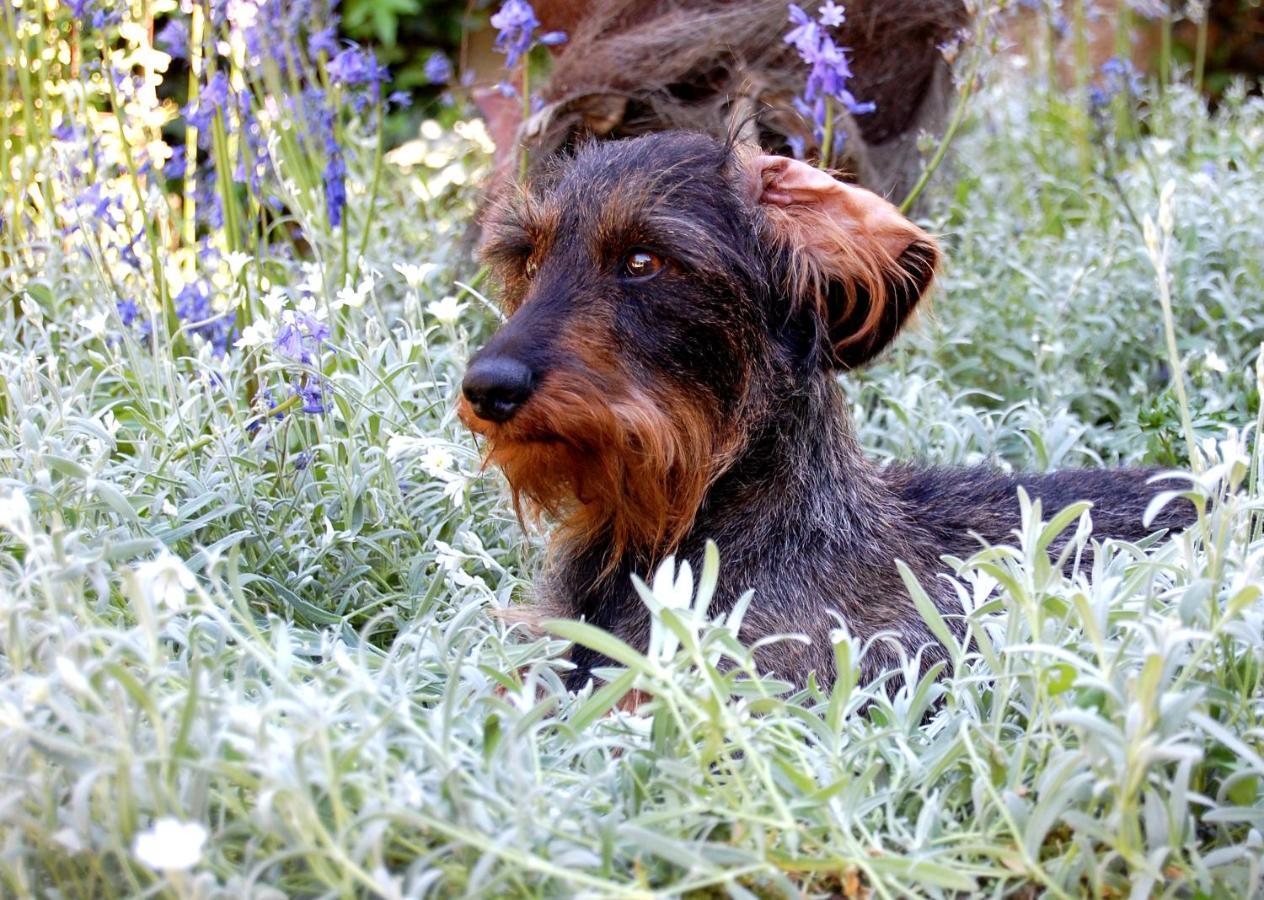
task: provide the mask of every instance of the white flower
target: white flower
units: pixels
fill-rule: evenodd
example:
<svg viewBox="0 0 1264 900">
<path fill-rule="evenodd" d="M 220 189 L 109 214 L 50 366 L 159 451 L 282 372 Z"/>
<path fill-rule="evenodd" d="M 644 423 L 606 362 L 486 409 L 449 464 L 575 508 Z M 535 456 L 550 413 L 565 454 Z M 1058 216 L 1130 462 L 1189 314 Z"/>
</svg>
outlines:
<svg viewBox="0 0 1264 900">
<path fill-rule="evenodd" d="M 174 517 L 178 515 L 178 508 L 168 499 L 164 499 L 161 506 L 161 510 L 163 514 Z"/>
<path fill-rule="evenodd" d="M 373 276 L 366 276 L 358 286 L 352 287 L 349 283 L 337 292 L 335 302 L 335 307 L 343 307 L 358 308 L 362 307 L 375 286 Z"/>
<path fill-rule="evenodd" d="M 443 480 L 449 479 L 453 474 L 452 470 L 455 464 L 455 460 L 451 452 L 445 448 L 438 446 L 431 446 L 420 458 L 421 466 L 433 477 Z"/>
<path fill-rule="evenodd" d="M 10 531 L 20 536 L 30 534 L 30 524 L 31 508 L 24 494 L 19 489 L 0 495 L 0 528 Z"/>
<path fill-rule="evenodd" d="M 296 286 L 301 293 L 320 294 L 324 292 L 324 275 L 318 263 L 305 262 L 300 264 L 303 276 Z"/>
<path fill-rule="evenodd" d="M 164 552 L 156 558 L 138 565 L 136 571 L 137 578 L 142 588 L 154 603 L 172 610 L 182 610 L 186 604 L 188 592 L 196 588 L 196 578 L 180 559 L 168 552 Z"/>
<path fill-rule="evenodd" d="M 452 324 L 456 322 L 464 307 L 455 296 L 449 295 L 438 301 L 432 302 L 427 306 L 427 312 L 442 324 Z"/>
<path fill-rule="evenodd" d="M 275 329 L 273 323 L 268 320 L 262 320 L 252 323 L 243 328 L 239 337 L 233 345 L 238 348 L 250 348 L 267 345 L 275 339 Z"/>
<path fill-rule="evenodd" d="M 172 817 L 163 817 L 155 821 L 150 829 L 137 835 L 133 847 L 133 852 L 142 863 L 156 870 L 167 872 L 189 870 L 201 860 L 203 847 L 208 837 L 206 829 L 200 823 L 184 823 Z"/>
<path fill-rule="evenodd" d="M 472 585 L 477 579 L 464 570 L 464 562 L 470 558 L 445 542 L 435 539 L 434 544 L 436 551 L 436 562 L 455 586 L 462 588 Z"/>
<path fill-rule="evenodd" d="M 229 0 L 226 7 L 225 14 L 230 24 L 237 30 L 244 31 L 255 27 L 258 20 L 260 10 L 258 0 Z"/>
<path fill-rule="evenodd" d="M 223 258 L 229 269 L 232 278 L 236 279 L 244 268 L 251 258 L 248 254 L 238 251 L 232 251 L 225 254 Z"/>
<path fill-rule="evenodd" d="M 82 321 L 83 326 L 95 337 L 99 338 L 105 336 L 107 329 L 107 322 L 108 318 L 107 313 L 103 311 L 96 315 L 85 318 Z"/>
<path fill-rule="evenodd" d="M 691 567 L 687 561 L 681 563 L 678 574 L 675 569 L 675 558 L 670 556 L 656 570 L 652 584 L 653 596 L 666 607 L 672 609 L 683 609 L 689 607 L 693 598 L 694 585 Z"/>
<path fill-rule="evenodd" d="M 1226 362 L 1213 350 L 1209 350 L 1204 358 L 1204 365 L 1206 369 L 1222 374 L 1226 372 L 1228 367 Z"/>
<path fill-rule="evenodd" d="M 410 264 L 397 263 L 393 266 L 404 278 L 409 287 L 417 291 L 421 286 L 438 267 L 435 263 Z"/>
<path fill-rule="evenodd" d="M 289 298 L 287 291 L 283 288 L 278 286 L 272 288 L 262 296 L 261 301 L 270 316 L 274 317 L 278 315 L 285 306 Z"/>
</svg>

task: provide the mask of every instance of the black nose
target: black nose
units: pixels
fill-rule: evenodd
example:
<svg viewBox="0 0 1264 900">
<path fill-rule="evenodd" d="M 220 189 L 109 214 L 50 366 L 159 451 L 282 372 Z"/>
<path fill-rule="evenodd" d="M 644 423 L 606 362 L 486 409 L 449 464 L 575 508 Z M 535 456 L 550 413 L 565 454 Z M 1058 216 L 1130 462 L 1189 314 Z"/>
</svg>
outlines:
<svg viewBox="0 0 1264 900">
<path fill-rule="evenodd" d="M 527 365 L 509 356 L 498 355 L 484 358 L 476 358 L 469 367 L 463 379 L 462 392 L 480 418 L 500 423 L 507 421 L 528 399 L 534 386 L 534 374 Z"/>
</svg>

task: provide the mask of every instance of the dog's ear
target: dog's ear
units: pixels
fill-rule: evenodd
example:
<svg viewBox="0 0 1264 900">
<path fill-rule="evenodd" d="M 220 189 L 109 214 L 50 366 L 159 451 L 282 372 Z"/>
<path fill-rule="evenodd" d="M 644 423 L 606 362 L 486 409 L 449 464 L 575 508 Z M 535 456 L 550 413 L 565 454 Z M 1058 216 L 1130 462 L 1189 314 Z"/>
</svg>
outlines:
<svg viewBox="0 0 1264 900">
<path fill-rule="evenodd" d="M 892 204 L 868 190 L 840 182 L 824 172 L 794 159 L 749 153 L 744 161 L 748 189 L 761 207 L 769 239 L 788 260 L 786 289 L 793 301 L 814 305 L 827 328 L 834 366 L 846 369 L 859 367 L 881 352 L 894 338 L 933 280 L 941 252 L 933 238 L 900 214 Z"/>
</svg>

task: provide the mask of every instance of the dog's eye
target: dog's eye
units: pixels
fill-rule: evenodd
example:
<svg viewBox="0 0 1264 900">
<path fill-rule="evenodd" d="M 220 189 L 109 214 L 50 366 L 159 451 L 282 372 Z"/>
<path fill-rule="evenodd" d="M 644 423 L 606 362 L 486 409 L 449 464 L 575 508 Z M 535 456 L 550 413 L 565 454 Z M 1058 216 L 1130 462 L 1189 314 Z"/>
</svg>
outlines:
<svg viewBox="0 0 1264 900">
<path fill-rule="evenodd" d="M 537 273 L 539 269 L 539 261 L 533 257 L 527 259 L 524 268 L 525 274 L 528 279 L 533 278 Z"/>
<path fill-rule="evenodd" d="M 625 257 L 623 264 L 623 276 L 630 278 L 640 280 L 648 279 L 658 274 L 665 267 L 662 259 L 654 253 L 644 250 L 634 250 Z"/>
</svg>

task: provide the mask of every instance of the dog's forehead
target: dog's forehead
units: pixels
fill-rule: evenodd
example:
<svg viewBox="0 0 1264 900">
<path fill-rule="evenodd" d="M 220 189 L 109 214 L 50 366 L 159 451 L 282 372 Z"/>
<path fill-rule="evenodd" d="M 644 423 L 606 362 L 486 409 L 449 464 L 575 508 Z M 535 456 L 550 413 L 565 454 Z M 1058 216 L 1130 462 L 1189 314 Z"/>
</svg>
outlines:
<svg viewBox="0 0 1264 900">
<path fill-rule="evenodd" d="M 642 204 L 663 202 L 677 196 L 690 202 L 704 201 L 708 193 L 718 195 L 727 183 L 729 154 L 725 146 L 707 136 L 685 133 L 661 133 L 632 139 L 591 143 L 580 148 L 560 173 L 555 194 L 564 207 L 597 211 L 614 203 L 626 208 Z"/>
</svg>

